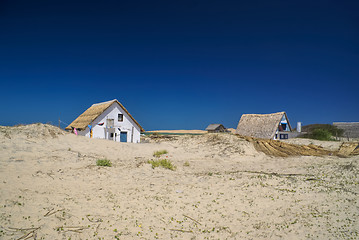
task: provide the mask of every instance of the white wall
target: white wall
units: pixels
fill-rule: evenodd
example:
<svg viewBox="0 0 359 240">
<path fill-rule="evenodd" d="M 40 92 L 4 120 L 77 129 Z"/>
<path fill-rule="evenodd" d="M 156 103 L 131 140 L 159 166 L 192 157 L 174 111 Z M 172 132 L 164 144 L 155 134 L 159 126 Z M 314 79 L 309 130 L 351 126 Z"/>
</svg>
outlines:
<svg viewBox="0 0 359 240">
<path fill-rule="evenodd" d="M 282 123 L 286 124 L 286 129 L 282 129 L 284 130 L 280 133 L 284 134 L 285 131 L 286 132 L 290 132 L 290 130 L 287 119 L 285 116 L 285 115 L 284 113 L 280 122 L 281 125 Z M 273 138 L 275 140 L 280 138 L 279 132 L 280 132 L 278 128 L 277 129 Z M 276 137 L 275 135 L 277 135 L 277 139 Z M 285 133 L 286 134 L 288 133 Z"/>
<path fill-rule="evenodd" d="M 118 103 L 115 102 L 98 117 L 93 121 L 92 126 L 93 134 L 93 138 L 109 139 L 109 134 L 112 132 L 114 136 L 112 140 L 120 142 L 120 132 L 118 128 L 120 128 L 122 132 L 127 132 L 127 142 L 131 142 L 138 143 L 140 142 L 140 128 L 129 116 L 121 107 Z M 79 135 L 90 137 L 90 132 L 88 127 L 83 131 L 78 131 Z M 107 119 L 114 119 L 114 128 L 109 128 L 107 125 Z M 123 122 L 118 122 L 118 114 L 123 114 Z M 100 123 L 104 123 L 102 126 L 98 125 Z M 116 134 L 118 135 L 114 140 Z"/>
</svg>

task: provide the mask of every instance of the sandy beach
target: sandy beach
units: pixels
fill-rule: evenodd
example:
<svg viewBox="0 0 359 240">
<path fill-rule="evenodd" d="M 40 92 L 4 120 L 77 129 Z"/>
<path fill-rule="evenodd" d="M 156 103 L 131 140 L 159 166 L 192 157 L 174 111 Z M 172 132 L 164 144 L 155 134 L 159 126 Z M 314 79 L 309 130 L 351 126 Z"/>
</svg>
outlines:
<svg viewBox="0 0 359 240">
<path fill-rule="evenodd" d="M 92 139 L 68 133 L 50 125 L 35 124 L 15 127 L 0 127 L 0 239 L 218 239 L 359 239 L 359 205 L 358 201 L 359 187 L 359 156 L 340 157 L 332 155 L 315 156 L 272 157 L 256 150 L 251 142 L 230 134 L 185 135 L 162 139 L 147 138 L 145 143 L 134 144 L 113 142 L 108 140 Z M 154 169 L 147 161 L 155 159 L 153 153 L 160 150 L 168 150 L 161 158 L 170 160 L 176 167 L 174 171 L 159 167 Z M 304 139 L 290 140 L 296 144 L 319 144 L 328 151 L 338 150 L 341 142 L 309 142 Z M 109 159 L 112 163 L 111 167 L 95 166 L 98 159 Z"/>
</svg>

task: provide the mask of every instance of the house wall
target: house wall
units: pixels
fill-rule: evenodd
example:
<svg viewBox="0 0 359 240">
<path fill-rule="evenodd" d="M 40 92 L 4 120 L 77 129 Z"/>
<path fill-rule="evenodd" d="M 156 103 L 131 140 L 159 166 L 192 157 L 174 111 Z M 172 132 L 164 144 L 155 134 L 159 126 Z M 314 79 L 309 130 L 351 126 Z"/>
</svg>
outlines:
<svg viewBox="0 0 359 240">
<path fill-rule="evenodd" d="M 78 134 L 78 135 L 85 136 L 90 136 L 89 134 L 89 130 L 88 126 L 85 130 L 81 131 L 77 130 Z"/>
<path fill-rule="evenodd" d="M 218 133 L 220 131 L 216 130 L 208 130 L 208 133 Z"/>
<path fill-rule="evenodd" d="M 276 131 L 276 132 L 273 138 L 275 140 L 280 139 L 280 134 L 287 134 L 288 138 L 291 138 L 297 136 L 294 133 L 290 132 L 290 130 L 289 126 L 288 121 L 284 114 L 283 115 L 283 116 L 280 122 L 280 124 L 286 124 L 286 128 L 281 131 L 280 131 L 278 127 Z"/>
<path fill-rule="evenodd" d="M 120 132 L 127 132 L 127 142 L 131 142 L 138 143 L 140 142 L 140 129 L 139 127 L 120 106 L 118 103 L 114 103 L 107 109 L 97 118 L 93 122 L 92 124 L 93 138 L 109 139 L 115 141 L 120 142 Z M 90 137 L 90 132 L 88 127 L 83 131 L 78 131 L 78 134 L 83 136 Z M 107 119 L 114 119 L 114 128 L 107 126 Z M 121 122 L 118 121 L 118 114 L 123 114 L 123 121 Z M 113 138 L 109 137 L 112 132 L 113 134 Z M 98 125 L 100 123 L 104 123 L 102 126 Z"/>
<path fill-rule="evenodd" d="M 286 124 L 286 129 L 283 129 L 283 131 L 290 131 L 290 130 L 287 119 L 286 118 L 284 114 L 280 123 L 281 124 Z"/>
<path fill-rule="evenodd" d="M 299 137 L 298 136 L 302 133 L 294 132 L 283 131 L 279 131 L 275 134 L 277 134 L 277 138 L 274 137 L 274 140 L 281 140 L 280 138 L 280 134 L 286 134 L 288 135 L 288 139 L 293 138 Z"/>
</svg>

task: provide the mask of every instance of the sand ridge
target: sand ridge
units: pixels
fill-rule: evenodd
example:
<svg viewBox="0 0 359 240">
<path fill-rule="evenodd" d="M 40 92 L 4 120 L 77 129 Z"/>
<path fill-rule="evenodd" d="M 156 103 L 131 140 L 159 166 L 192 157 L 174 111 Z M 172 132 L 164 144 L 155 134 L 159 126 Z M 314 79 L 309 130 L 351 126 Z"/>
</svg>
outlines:
<svg viewBox="0 0 359 240">
<path fill-rule="evenodd" d="M 67 133 L 48 125 L 37 124 L 10 128 L 0 127 L 0 239 L 194 239 L 358 239 L 359 156 L 341 158 L 334 156 L 315 157 L 303 156 L 282 158 L 269 156 L 257 151 L 251 143 L 230 134 L 206 134 L 198 136 L 178 136 L 172 139 L 151 140 L 147 143 L 133 144 L 86 138 Z M 172 161 L 177 167 L 176 171 L 160 168 L 153 169 L 147 161 L 154 158 L 153 152 L 165 149 L 169 153 L 161 156 Z M 98 167 L 95 160 L 105 158 L 111 160 L 113 167 Z"/>
</svg>

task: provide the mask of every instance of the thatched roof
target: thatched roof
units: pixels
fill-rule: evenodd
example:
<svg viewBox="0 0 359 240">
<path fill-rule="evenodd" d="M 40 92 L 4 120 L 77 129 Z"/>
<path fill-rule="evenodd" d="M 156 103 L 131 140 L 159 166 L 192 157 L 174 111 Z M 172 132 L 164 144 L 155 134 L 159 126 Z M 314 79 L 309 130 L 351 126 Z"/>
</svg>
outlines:
<svg viewBox="0 0 359 240">
<path fill-rule="evenodd" d="M 278 113 L 266 114 L 243 114 L 239 122 L 237 127 L 236 134 L 244 136 L 249 136 L 257 138 L 273 139 L 276 132 L 284 114 L 287 119 L 289 128 L 291 131 L 291 127 L 289 121 L 285 112 L 276 112 Z"/>
<path fill-rule="evenodd" d="M 207 125 L 209 126 L 205 129 L 206 131 L 215 130 L 222 126 L 225 130 L 225 127 L 221 124 L 209 124 L 211 125 Z"/>
<path fill-rule="evenodd" d="M 112 105 L 112 104 L 117 103 L 139 127 L 141 132 L 145 131 L 120 102 L 116 99 L 110 101 L 94 104 L 89 108 L 73 121 L 70 125 L 65 128 L 67 130 L 71 130 L 73 126 L 75 128 L 76 128 L 80 130 L 83 130 L 89 125 L 107 109 Z"/>
<path fill-rule="evenodd" d="M 359 122 L 334 122 L 333 125 L 340 129 L 343 129 L 344 131 L 343 135 L 344 137 L 355 138 L 359 138 Z"/>
</svg>

